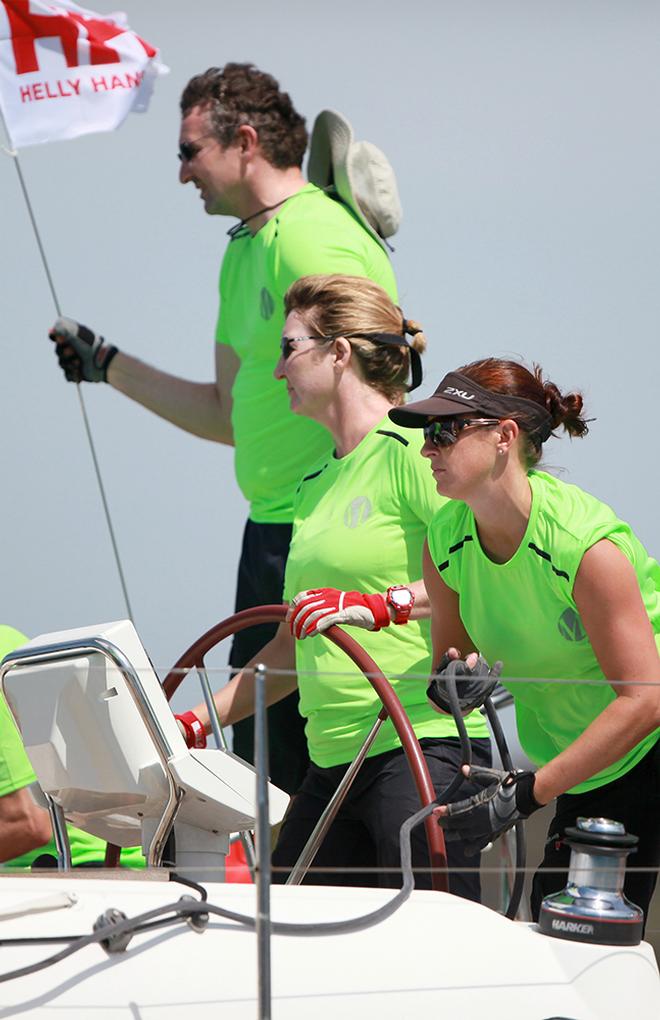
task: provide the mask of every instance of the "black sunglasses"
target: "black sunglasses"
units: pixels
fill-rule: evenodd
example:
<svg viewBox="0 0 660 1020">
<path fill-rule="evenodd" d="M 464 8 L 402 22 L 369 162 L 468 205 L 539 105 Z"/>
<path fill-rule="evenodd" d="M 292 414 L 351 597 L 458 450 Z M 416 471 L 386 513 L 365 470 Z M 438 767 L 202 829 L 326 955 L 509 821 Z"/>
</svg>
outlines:
<svg viewBox="0 0 660 1020">
<path fill-rule="evenodd" d="M 293 345 L 298 341 L 309 340 L 320 342 L 330 342 L 346 334 L 338 333 L 337 334 L 325 336 L 306 336 L 292 337 L 282 336 L 280 342 L 281 354 L 283 359 L 287 360 L 291 353 L 296 349 Z"/>
<path fill-rule="evenodd" d="M 461 432 L 468 428 L 492 427 L 498 424 L 501 419 L 487 418 L 470 418 L 454 417 L 431 421 L 423 429 L 425 439 L 429 441 L 436 447 L 447 447 L 455 444 Z"/>
<path fill-rule="evenodd" d="M 411 384 L 407 387 L 408 391 L 412 391 L 422 383 L 422 367 L 419 352 L 414 349 L 403 336 L 376 331 L 354 332 L 350 333 L 345 331 L 331 335 L 323 336 L 282 337 L 280 342 L 282 357 L 285 361 L 295 348 L 291 345 L 297 340 L 312 340 L 322 342 L 329 342 L 344 336 L 346 339 L 357 338 L 366 339 L 376 343 L 399 347 L 405 346 L 409 350 L 411 369 Z"/>
<path fill-rule="evenodd" d="M 189 162 L 199 153 L 200 149 L 199 142 L 210 137 L 215 137 L 213 133 L 211 132 L 201 136 L 194 140 L 181 142 L 178 149 L 178 157 L 181 162 Z"/>
</svg>

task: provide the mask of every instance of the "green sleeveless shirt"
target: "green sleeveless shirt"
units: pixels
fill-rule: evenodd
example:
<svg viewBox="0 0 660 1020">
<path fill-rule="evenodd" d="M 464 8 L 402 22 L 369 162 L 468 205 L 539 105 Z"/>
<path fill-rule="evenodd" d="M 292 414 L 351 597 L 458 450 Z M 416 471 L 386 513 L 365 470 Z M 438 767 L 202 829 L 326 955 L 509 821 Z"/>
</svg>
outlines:
<svg viewBox="0 0 660 1020">
<path fill-rule="evenodd" d="M 536 678 L 539 682 L 502 682 L 514 696 L 518 730 L 522 747 L 533 762 L 542 766 L 571 744 L 616 696 L 604 676 L 585 631 L 573 597 L 573 585 L 583 554 L 597 542 L 605 538 L 621 549 L 636 571 L 644 604 L 660 647 L 660 566 L 648 555 L 627 524 L 617 518 L 610 508 L 582 490 L 537 470 L 529 473 L 532 498 L 530 517 L 524 537 L 514 556 L 504 564 L 493 563 L 481 549 L 472 511 L 461 501 L 447 502 L 432 519 L 428 538 L 431 555 L 445 584 L 458 593 L 461 619 L 475 646 L 490 662 L 501 658 L 505 678 Z M 660 737 L 660 730 L 655 730 L 619 760 L 571 790 L 574 794 L 614 781 L 634 766 Z M 559 678 L 593 683 L 551 682 Z"/>
</svg>

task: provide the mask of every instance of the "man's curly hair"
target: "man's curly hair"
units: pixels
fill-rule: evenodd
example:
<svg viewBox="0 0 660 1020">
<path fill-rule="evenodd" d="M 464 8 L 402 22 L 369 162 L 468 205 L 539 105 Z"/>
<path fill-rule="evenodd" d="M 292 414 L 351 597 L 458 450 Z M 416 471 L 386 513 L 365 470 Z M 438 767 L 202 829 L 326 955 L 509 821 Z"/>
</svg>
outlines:
<svg viewBox="0 0 660 1020">
<path fill-rule="evenodd" d="M 180 104 L 182 115 L 186 116 L 196 106 L 209 109 L 213 132 L 222 146 L 227 147 L 234 141 L 239 127 L 245 124 L 252 126 L 258 134 L 259 143 L 264 156 L 275 168 L 284 169 L 294 166 L 301 167 L 308 139 L 304 118 L 296 112 L 288 93 L 281 91 L 277 79 L 247 63 L 228 63 L 222 68 L 213 67 L 191 79 L 182 93 Z"/>
</svg>

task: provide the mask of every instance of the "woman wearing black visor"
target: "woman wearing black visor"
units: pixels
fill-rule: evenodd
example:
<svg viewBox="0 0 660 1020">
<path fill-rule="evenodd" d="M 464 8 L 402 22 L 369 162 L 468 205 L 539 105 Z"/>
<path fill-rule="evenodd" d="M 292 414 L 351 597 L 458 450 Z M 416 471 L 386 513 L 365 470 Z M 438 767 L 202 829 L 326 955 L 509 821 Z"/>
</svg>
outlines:
<svg viewBox="0 0 660 1020">
<path fill-rule="evenodd" d="M 576 438 L 588 433 L 580 393 L 563 394 L 535 368 L 533 372 L 513 361 L 486 358 L 447 375 L 430 398 L 390 410 L 390 418 L 401 426 L 425 429 L 423 456 L 428 457 L 439 494 L 452 498 L 436 514 L 429 527 L 424 576 L 431 603 L 434 662 L 469 654 L 468 665 L 474 667 L 477 649 L 488 661 L 503 660 L 504 685 L 513 693 L 521 745 L 539 770 L 493 779 L 491 806 L 466 802 L 439 809 L 447 840 L 461 836 L 478 849 L 539 807 L 558 799 L 541 868 L 535 877 L 531 904 L 536 918 L 542 897 L 565 886 L 567 875 L 543 869 L 566 869 L 570 852 L 562 839 L 566 826 L 575 825 L 578 816 L 603 816 L 618 820 L 641 840 L 624 887 L 627 897 L 647 911 L 657 878 L 660 850 L 660 571 L 631 530 L 609 507 L 577 487 L 536 469 L 545 442 L 559 426 Z M 441 681 L 428 690 L 443 706 Z"/>
</svg>

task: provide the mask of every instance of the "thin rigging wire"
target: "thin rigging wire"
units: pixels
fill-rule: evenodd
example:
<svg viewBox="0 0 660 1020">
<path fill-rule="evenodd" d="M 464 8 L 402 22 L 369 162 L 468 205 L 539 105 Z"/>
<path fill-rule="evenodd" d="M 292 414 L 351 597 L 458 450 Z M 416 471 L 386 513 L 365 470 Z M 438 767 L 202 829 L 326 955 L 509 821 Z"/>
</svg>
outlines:
<svg viewBox="0 0 660 1020">
<path fill-rule="evenodd" d="M 76 389 L 80 408 L 102 503 L 126 608 L 129 619 L 134 622 L 127 586 L 116 539 L 99 463 L 80 383 L 76 383 Z M 10 148 L 4 148 L 5 153 L 12 158 L 17 171 L 21 189 L 26 205 L 56 312 L 59 317 L 62 313 L 45 250 L 42 241 L 20 164 L 17 152 Z M 9 133 L 1 108 L 0 115 L 6 137 L 9 142 Z"/>
</svg>

